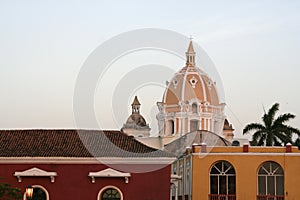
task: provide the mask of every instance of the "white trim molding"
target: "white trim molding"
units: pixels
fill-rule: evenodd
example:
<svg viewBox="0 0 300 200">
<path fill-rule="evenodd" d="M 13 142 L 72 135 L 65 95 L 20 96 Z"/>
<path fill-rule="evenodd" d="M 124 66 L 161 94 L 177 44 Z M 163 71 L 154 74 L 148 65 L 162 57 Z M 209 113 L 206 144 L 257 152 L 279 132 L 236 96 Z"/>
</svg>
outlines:
<svg viewBox="0 0 300 200">
<path fill-rule="evenodd" d="M 14 176 L 16 176 L 18 180 L 18 182 L 22 182 L 22 177 L 50 177 L 51 184 L 52 183 L 56 182 L 55 181 L 55 176 L 56 178 L 57 174 L 56 172 L 49 172 L 42 170 L 38 168 L 33 168 L 20 172 L 16 172 L 15 171 Z"/>
<path fill-rule="evenodd" d="M 0 157 L 0 164 L 155 164 L 159 165 L 172 164 L 176 159 L 176 157 L 139 157 L 141 158 L 135 157 L 127 157 L 129 158 L 121 157 L 87 157 L 89 158 L 83 157 Z"/>
<path fill-rule="evenodd" d="M 108 178 L 125 178 L 125 183 L 128 183 L 129 181 L 129 177 L 131 177 L 131 174 L 129 173 L 125 173 L 109 168 L 106 169 L 101 171 L 95 172 L 89 172 L 88 176 L 91 177 L 92 181 L 92 183 L 95 183 L 95 178 L 101 177 Z"/>
<path fill-rule="evenodd" d="M 177 181 L 182 179 L 182 176 L 177 175 L 175 174 L 171 174 L 171 183 L 175 181 Z"/>
<path fill-rule="evenodd" d="M 223 156 L 225 155 L 236 156 L 234 155 L 239 156 L 288 156 L 300 156 L 300 153 L 266 153 L 253 152 L 247 153 L 249 152 L 239 153 L 233 153 L 235 152 L 229 153 L 225 152 L 219 153 L 211 153 L 207 152 L 209 153 L 194 153 L 191 155 L 196 156 L 202 157 L 205 156 Z"/>
</svg>

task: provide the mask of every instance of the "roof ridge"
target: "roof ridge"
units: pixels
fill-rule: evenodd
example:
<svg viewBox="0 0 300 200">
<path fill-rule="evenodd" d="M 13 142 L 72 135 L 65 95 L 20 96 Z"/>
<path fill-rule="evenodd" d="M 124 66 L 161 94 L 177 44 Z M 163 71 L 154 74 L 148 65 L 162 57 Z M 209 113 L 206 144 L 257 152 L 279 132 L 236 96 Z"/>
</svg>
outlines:
<svg viewBox="0 0 300 200">
<path fill-rule="evenodd" d="M 18 129 L 20 130 L 0 130 L 0 157 L 69 157 L 144 157 L 171 157 L 167 152 L 150 147 L 140 142 L 133 137 L 127 135 L 119 130 L 96 130 L 74 129 L 28 129 L 24 130 Z"/>
</svg>

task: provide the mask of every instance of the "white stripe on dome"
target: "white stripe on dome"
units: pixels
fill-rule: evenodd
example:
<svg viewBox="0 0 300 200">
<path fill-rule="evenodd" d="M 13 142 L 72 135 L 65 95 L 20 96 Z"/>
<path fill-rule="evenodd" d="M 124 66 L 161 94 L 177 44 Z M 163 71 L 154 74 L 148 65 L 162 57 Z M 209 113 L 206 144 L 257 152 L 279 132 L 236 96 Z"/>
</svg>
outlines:
<svg viewBox="0 0 300 200">
<path fill-rule="evenodd" d="M 184 72 L 184 76 L 182 80 L 183 80 L 182 88 L 181 95 L 181 101 L 184 101 L 184 95 L 186 82 L 186 78 L 188 73 L 187 74 L 189 67 L 187 67 L 187 69 L 185 73 Z"/>
<path fill-rule="evenodd" d="M 202 77 L 199 73 L 199 76 L 202 86 L 203 93 L 204 101 L 207 101 L 206 89 L 204 81 L 202 78 Z"/>
</svg>

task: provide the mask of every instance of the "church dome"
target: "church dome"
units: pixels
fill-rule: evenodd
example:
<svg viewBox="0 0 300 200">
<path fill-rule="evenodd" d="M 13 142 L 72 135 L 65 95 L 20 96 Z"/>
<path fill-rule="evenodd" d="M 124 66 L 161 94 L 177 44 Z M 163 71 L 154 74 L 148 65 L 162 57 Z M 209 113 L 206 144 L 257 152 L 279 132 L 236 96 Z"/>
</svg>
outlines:
<svg viewBox="0 0 300 200">
<path fill-rule="evenodd" d="M 135 137 L 149 137 L 150 133 L 150 129 L 151 130 L 149 126 L 146 122 L 145 118 L 140 114 L 140 107 L 141 105 L 136 95 L 132 104 L 131 103 L 132 109 L 132 113 L 128 118 L 126 122 L 123 126 L 121 130 L 123 132 L 129 135 L 131 135 Z"/>
<path fill-rule="evenodd" d="M 134 113 L 130 115 L 126 122 L 126 124 L 141 126 L 146 126 L 146 124 L 147 126 L 146 121 L 142 115 L 138 113 Z"/>
<path fill-rule="evenodd" d="M 126 125 L 129 126 L 136 126 L 143 127 L 147 126 L 146 121 L 142 115 L 140 113 L 140 107 L 141 105 L 136 95 L 135 97 L 132 104 L 132 113 L 128 118 L 126 122 Z"/>
<path fill-rule="evenodd" d="M 220 105 L 219 99 L 217 91 L 216 84 L 206 73 L 195 66 L 195 54 L 192 42 L 190 42 L 188 50 L 186 53 L 187 58 L 187 62 L 185 67 L 184 67 L 178 72 L 175 75 L 168 84 L 163 97 L 163 102 L 166 106 L 171 105 L 177 105 L 181 102 L 189 102 L 197 99 L 197 102 L 208 105 L 213 105 L 217 106 Z"/>
<path fill-rule="evenodd" d="M 156 117 L 157 117 L 159 129 L 159 135 L 163 137 L 179 137 L 185 134 L 193 131 L 202 130 L 209 131 L 221 135 L 222 133 L 225 116 L 224 111 L 225 104 L 220 102 L 218 94 L 216 82 L 209 77 L 206 73 L 197 67 L 195 62 L 196 54 L 194 50 L 192 41 L 190 41 L 188 49 L 186 53 L 186 65 L 174 75 L 174 77 L 167 83 L 167 87 L 164 94 L 162 102 L 157 102 L 159 112 Z"/>
</svg>

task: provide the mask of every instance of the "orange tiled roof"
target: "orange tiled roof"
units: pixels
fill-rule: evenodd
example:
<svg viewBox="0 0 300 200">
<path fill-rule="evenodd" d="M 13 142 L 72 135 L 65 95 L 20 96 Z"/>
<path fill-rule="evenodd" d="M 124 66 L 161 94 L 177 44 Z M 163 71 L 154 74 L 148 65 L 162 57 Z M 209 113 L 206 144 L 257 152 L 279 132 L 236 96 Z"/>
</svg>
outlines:
<svg viewBox="0 0 300 200">
<path fill-rule="evenodd" d="M 127 135 L 120 131 L 115 131 L 83 130 L 45 130 L 0 130 L 0 157 L 174 157 L 171 154 L 166 152 L 149 147 L 139 142 L 132 137 Z"/>
</svg>

